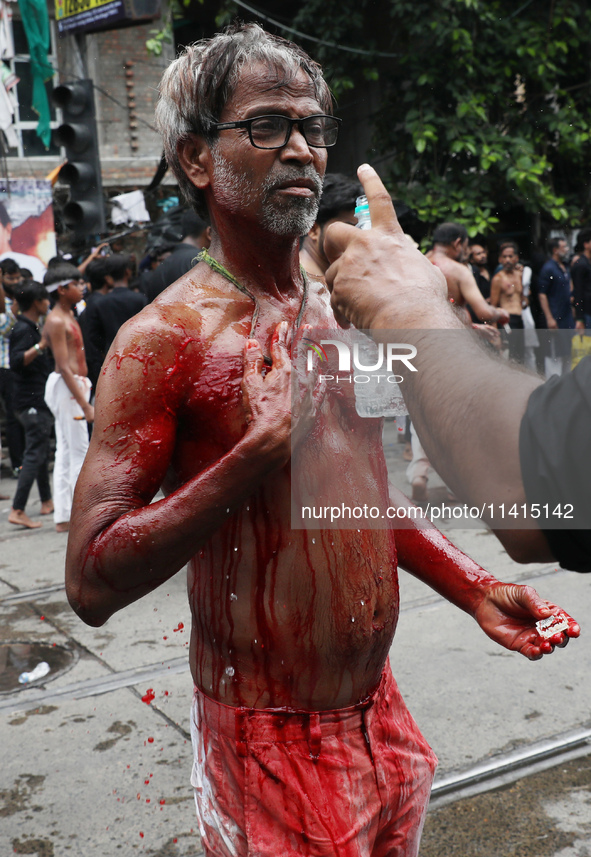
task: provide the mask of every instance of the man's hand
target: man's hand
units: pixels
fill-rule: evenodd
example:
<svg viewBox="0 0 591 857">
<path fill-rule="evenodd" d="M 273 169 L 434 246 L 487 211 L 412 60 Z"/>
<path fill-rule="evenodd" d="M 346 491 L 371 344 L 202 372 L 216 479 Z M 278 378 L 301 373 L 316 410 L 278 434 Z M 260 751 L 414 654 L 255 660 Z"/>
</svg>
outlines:
<svg viewBox="0 0 591 857">
<path fill-rule="evenodd" d="M 495 327 L 488 325 L 473 323 L 471 326 L 474 331 L 485 341 L 495 349 L 500 350 L 501 344 L 501 339 L 499 330 Z"/>
<path fill-rule="evenodd" d="M 578 637 L 580 633 L 579 625 L 559 607 L 542 599 L 532 587 L 513 584 L 495 583 L 488 588 L 481 602 L 474 612 L 474 617 L 484 632 L 493 640 L 511 651 L 518 651 L 530 660 L 536 660 L 553 651 L 555 646 L 564 647 L 571 637 Z M 555 614 L 567 620 L 568 628 L 546 640 L 539 633 L 536 627 L 536 622 Z"/>
<path fill-rule="evenodd" d="M 447 288 L 444 276 L 405 236 L 397 219 L 390 196 L 376 172 L 368 165 L 362 165 L 357 172 L 368 199 L 372 225 L 372 230 L 362 230 L 342 222 L 331 224 L 326 231 L 324 250 L 331 264 L 324 277 L 332 293 L 331 303 L 337 317 L 345 318 L 359 329 L 423 327 L 430 308 L 436 314 L 447 309 Z"/>
<path fill-rule="evenodd" d="M 293 444 L 298 443 L 309 431 L 315 419 L 322 396 L 316 373 L 311 373 L 314 379 L 303 390 L 300 385 L 300 396 L 292 418 L 292 366 L 288 346 L 289 328 L 287 322 L 280 322 L 271 340 L 272 367 L 268 370 L 264 364 L 263 352 L 257 340 L 248 339 L 245 346 L 245 365 L 242 387 L 243 398 L 249 430 L 256 436 L 261 445 L 261 453 L 277 460 L 277 466 L 283 466 L 290 458 Z"/>
<path fill-rule="evenodd" d="M 94 407 L 90 403 L 86 403 L 82 409 L 83 411 L 84 417 L 88 423 L 94 422 Z"/>
</svg>

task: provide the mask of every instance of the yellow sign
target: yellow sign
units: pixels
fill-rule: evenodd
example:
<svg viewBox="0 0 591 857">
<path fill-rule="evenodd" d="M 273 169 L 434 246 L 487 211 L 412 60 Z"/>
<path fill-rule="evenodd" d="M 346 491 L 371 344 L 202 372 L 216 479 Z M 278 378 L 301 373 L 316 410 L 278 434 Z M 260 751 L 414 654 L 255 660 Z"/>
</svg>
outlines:
<svg viewBox="0 0 591 857">
<path fill-rule="evenodd" d="M 67 32 L 82 31 L 94 31 L 112 28 L 112 24 L 121 21 L 125 16 L 123 0 L 55 0 L 55 12 L 60 36 Z"/>
</svg>

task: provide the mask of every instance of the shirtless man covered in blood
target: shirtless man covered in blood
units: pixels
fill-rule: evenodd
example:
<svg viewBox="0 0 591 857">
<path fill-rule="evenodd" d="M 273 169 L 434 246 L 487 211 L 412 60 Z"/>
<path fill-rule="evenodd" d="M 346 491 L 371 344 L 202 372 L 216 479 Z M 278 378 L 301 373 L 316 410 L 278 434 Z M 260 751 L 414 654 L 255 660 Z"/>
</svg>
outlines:
<svg viewBox="0 0 591 857">
<path fill-rule="evenodd" d="M 337 330 L 324 280 L 305 276 L 298 264 L 298 239 L 314 225 L 329 146 L 335 143 L 338 124 L 331 116 L 331 97 L 318 66 L 300 49 L 248 23 L 188 48 L 165 72 L 157 115 L 170 165 L 195 206 L 207 206 L 212 228 L 211 247 L 198 264 L 119 330 L 98 382 L 95 429 L 76 491 L 67 558 L 67 593 L 81 619 L 99 627 L 114 613 L 164 583 L 188 563 L 188 593 L 192 614 L 190 663 L 195 689 L 191 718 L 195 757 L 192 778 L 205 854 L 364 857 L 416 855 L 436 759 L 406 709 L 386 662 L 398 618 L 398 562 L 473 616 L 487 634 L 502 645 L 534 660 L 579 633 L 569 616 L 567 629 L 544 641 L 534 624 L 557 610 L 528 587 L 502 584 L 454 547 L 436 529 L 370 530 L 291 530 L 289 456 L 297 444 L 301 461 L 312 438 L 316 472 L 330 487 L 343 475 L 334 461 L 344 461 L 348 485 L 365 484 L 374 502 L 387 502 L 387 477 L 381 449 L 381 421 L 357 417 L 353 397 L 327 385 L 321 396 L 315 389 L 292 422 L 290 340 L 303 325 Z M 165 498 L 151 502 L 162 484 Z"/>
</svg>

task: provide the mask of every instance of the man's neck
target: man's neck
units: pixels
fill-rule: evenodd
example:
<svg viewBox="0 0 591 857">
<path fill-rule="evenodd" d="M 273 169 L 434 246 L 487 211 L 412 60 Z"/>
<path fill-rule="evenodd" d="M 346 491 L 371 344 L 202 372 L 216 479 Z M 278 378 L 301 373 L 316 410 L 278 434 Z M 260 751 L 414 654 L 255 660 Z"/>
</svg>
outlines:
<svg viewBox="0 0 591 857">
<path fill-rule="evenodd" d="M 306 236 L 299 254 L 300 262 L 303 268 L 311 275 L 324 277 L 325 272 L 327 267 L 318 250 L 318 246 Z"/>
<path fill-rule="evenodd" d="M 37 326 L 39 321 L 41 314 L 33 305 L 31 308 L 22 312 L 21 315 L 25 317 Z"/>
<path fill-rule="evenodd" d="M 57 310 L 62 313 L 69 316 L 73 316 L 73 306 L 76 304 L 72 304 L 66 297 L 58 299 L 58 300 L 54 307 L 54 310 L 58 309 Z"/>
<path fill-rule="evenodd" d="M 433 255 L 441 255 L 445 256 L 453 261 L 459 261 L 458 257 L 453 245 L 449 245 L 435 244 L 432 251 Z"/>
<path fill-rule="evenodd" d="M 591 261 L 591 246 L 587 247 L 589 248 L 584 248 L 583 253 L 584 256 L 590 261 Z"/>
<path fill-rule="evenodd" d="M 259 298 L 272 297 L 283 299 L 298 291 L 302 280 L 299 261 L 299 238 L 291 236 L 272 236 L 267 233 L 258 235 L 254 238 L 232 231 L 222 237 L 214 230 L 209 251 L 210 255 L 221 264 L 243 285 Z"/>
</svg>

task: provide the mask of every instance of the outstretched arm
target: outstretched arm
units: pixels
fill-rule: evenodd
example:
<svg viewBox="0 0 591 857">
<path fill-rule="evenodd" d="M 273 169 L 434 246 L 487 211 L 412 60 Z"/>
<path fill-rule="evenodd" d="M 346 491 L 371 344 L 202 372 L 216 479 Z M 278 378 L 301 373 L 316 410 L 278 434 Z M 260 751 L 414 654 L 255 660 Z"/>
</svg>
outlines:
<svg viewBox="0 0 591 857">
<path fill-rule="evenodd" d="M 580 632 L 578 624 L 560 608 L 542 599 L 534 589 L 528 586 L 501 583 L 460 550 L 425 518 L 418 525 L 414 516 L 406 514 L 404 521 L 409 525 L 395 531 L 395 536 L 399 565 L 424 582 L 448 600 L 471 615 L 489 637 L 507 649 L 519 652 L 530 660 L 535 660 L 553 651 L 555 646 L 563 647 L 571 637 L 578 637 Z M 564 616 L 568 627 L 547 639 L 540 635 L 535 623 L 552 615 Z M 403 494 L 391 485 L 390 496 L 393 505 L 407 508 L 412 505 Z"/>
<path fill-rule="evenodd" d="M 521 506 L 526 500 L 521 474 L 518 442 L 520 425 L 531 392 L 542 383 L 540 378 L 510 366 L 486 353 L 471 332 L 464 329 L 446 299 L 447 291 L 443 274 L 406 240 L 394 212 L 391 199 L 375 171 L 366 165 L 358 172 L 369 200 L 373 229 L 364 231 L 343 223 L 330 224 L 326 232 L 325 250 L 332 263 L 325 276 L 331 290 L 334 311 L 360 329 L 371 329 L 375 340 L 386 342 L 392 329 L 418 349 L 413 362 L 416 373 L 401 365 L 405 401 L 429 459 L 456 496 L 473 505 L 491 504 L 494 510 L 502 503 Z M 494 531 L 513 558 L 520 561 L 551 560 L 552 555 L 541 531 L 528 522 L 530 529 Z"/>
</svg>

